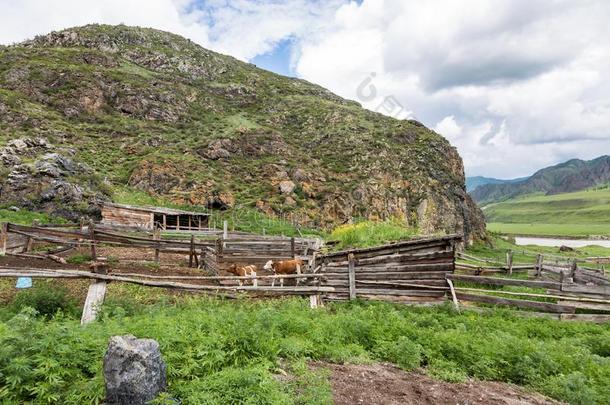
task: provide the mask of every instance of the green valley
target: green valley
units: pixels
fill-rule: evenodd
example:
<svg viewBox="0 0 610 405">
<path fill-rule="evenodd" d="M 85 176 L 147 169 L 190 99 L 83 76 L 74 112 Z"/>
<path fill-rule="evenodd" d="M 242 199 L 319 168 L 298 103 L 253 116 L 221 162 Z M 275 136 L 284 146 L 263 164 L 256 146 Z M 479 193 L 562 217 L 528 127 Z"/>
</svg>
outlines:
<svg viewBox="0 0 610 405">
<path fill-rule="evenodd" d="M 610 187 L 600 187 L 582 191 L 552 195 L 532 194 L 484 206 L 483 211 L 487 219 L 487 229 L 491 231 L 513 234 L 535 235 L 572 236 L 583 236 L 610 235 Z"/>
</svg>

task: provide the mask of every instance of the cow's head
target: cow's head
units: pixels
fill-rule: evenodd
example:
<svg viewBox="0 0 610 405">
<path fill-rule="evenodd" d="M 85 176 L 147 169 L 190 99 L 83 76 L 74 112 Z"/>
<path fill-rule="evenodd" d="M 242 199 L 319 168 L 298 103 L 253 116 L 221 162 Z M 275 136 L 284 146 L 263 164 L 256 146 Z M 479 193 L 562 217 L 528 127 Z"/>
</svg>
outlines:
<svg viewBox="0 0 610 405">
<path fill-rule="evenodd" d="M 235 264 L 231 264 L 227 270 L 229 272 L 234 274 L 236 273 L 237 265 Z"/>
<path fill-rule="evenodd" d="M 268 270 L 272 270 L 272 266 L 273 262 L 274 261 L 270 260 L 264 265 L 263 269 Z"/>
</svg>

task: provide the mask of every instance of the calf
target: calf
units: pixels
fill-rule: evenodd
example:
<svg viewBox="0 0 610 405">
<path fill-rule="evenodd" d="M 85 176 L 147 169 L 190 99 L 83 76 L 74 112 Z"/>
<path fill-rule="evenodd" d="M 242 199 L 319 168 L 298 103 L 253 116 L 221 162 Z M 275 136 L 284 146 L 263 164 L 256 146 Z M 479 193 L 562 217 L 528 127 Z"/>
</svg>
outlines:
<svg viewBox="0 0 610 405">
<path fill-rule="evenodd" d="M 282 274 L 301 274 L 301 268 L 304 264 L 303 260 L 299 259 L 293 259 L 291 260 L 287 260 L 275 262 L 271 260 L 268 261 L 263 268 L 266 270 L 272 271 L 275 275 Z M 283 288 L 283 278 L 280 278 L 280 284 Z M 272 287 L 275 283 L 275 279 L 272 280 Z M 297 278 L 297 285 L 299 280 Z"/>
<path fill-rule="evenodd" d="M 244 277 L 249 276 L 253 277 L 252 284 L 253 282 L 253 286 L 257 286 L 257 278 L 256 280 L 257 272 L 257 266 L 253 265 L 244 266 L 239 268 L 236 264 L 232 264 L 227 270 L 229 272 L 237 276 Z M 243 286 L 243 280 L 239 279 L 238 282 L 240 286 Z"/>
</svg>

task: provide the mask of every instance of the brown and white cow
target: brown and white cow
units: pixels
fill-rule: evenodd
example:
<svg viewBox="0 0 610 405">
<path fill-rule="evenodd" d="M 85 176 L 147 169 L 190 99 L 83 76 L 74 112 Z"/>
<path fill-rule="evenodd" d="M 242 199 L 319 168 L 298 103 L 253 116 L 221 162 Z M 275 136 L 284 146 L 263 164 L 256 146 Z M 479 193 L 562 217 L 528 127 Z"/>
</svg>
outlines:
<svg viewBox="0 0 610 405">
<path fill-rule="evenodd" d="M 301 269 L 304 263 L 302 259 L 293 259 L 289 260 L 286 260 L 275 262 L 271 260 L 268 261 L 263 268 L 266 270 L 272 271 L 275 275 L 290 274 L 301 274 Z M 280 284 L 283 288 L 283 278 L 280 278 Z M 275 279 L 272 280 L 272 287 L 275 283 Z M 297 283 L 299 281 L 297 278 Z"/>
<path fill-rule="evenodd" d="M 252 284 L 253 282 L 253 286 L 257 286 L 257 278 L 256 280 L 257 272 L 257 266 L 255 265 L 242 266 L 242 267 L 235 265 L 237 264 L 233 264 L 226 270 L 229 272 L 237 276 L 244 277 L 248 276 L 253 277 Z M 238 282 L 241 287 L 243 284 L 243 280 L 239 279 Z"/>
</svg>

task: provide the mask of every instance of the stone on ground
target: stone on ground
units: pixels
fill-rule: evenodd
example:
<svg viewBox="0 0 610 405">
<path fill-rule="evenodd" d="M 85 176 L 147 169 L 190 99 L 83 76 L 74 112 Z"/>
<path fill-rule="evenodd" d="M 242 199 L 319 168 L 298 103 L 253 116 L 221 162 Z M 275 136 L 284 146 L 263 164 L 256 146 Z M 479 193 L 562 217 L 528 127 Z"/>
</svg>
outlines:
<svg viewBox="0 0 610 405">
<path fill-rule="evenodd" d="M 108 349 L 104 358 L 104 374 L 106 389 L 106 405 L 121 405 L 125 404 L 136 405 L 144 404 L 156 398 L 166 387 L 166 365 L 161 355 L 158 342 L 152 339 L 139 339 L 131 335 L 115 336 L 110 338 Z"/>
</svg>

